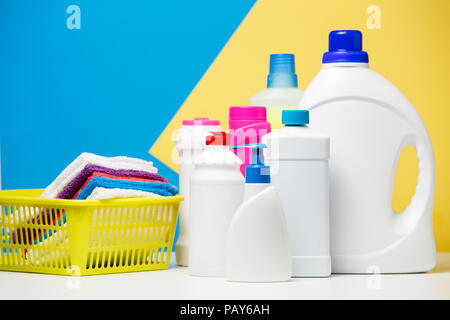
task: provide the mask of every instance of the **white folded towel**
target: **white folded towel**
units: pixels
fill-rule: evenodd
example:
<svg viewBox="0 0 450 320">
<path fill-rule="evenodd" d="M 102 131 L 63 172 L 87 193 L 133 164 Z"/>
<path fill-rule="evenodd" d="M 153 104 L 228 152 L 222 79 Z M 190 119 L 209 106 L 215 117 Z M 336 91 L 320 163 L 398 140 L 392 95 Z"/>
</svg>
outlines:
<svg viewBox="0 0 450 320">
<path fill-rule="evenodd" d="M 141 171 L 145 171 L 151 173 L 157 173 L 157 168 L 153 167 L 153 162 L 140 159 L 123 156 L 111 157 L 104 157 L 90 153 L 84 152 L 65 168 L 59 175 L 43 192 L 40 197 L 43 198 L 56 198 L 60 192 L 64 189 L 66 185 L 82 171 L 86 165 L 94 165 L 106 167 L 112 169 L 129 169 Z"/>
<path fill-rule="evenodd" d="M 161 197 L 160 195 L 150 192 L 138 190 L 131 189 L 111 188 L 96 187 L 88 197 L 86 200 L 105 199 L 121 198 L 132 197 Z"/>
</svg>

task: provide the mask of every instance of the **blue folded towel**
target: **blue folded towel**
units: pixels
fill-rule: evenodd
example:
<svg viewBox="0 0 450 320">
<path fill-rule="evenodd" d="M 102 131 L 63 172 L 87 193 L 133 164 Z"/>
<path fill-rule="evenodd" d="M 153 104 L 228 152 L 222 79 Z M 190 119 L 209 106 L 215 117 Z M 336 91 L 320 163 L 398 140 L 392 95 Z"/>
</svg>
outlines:
<svg viewBox="0 0 450 320">
<path fill-rule="evenodd" d="M 104 177 L 93 177 L 85 187 L 81 190 L 76 198 L 78 200 L 84 200 L 89 197 L 89 196 L 95 188 L 99 187 L 113 189 L 111 188 L 131 189 L 145 191 L 154 193 L 163 196 L 171 196 L 176 195 L 178 191 L 177 188 L 167 183 L 152 182 L 136 181 L 128 180 L 112 179 Z"/>
</svg>

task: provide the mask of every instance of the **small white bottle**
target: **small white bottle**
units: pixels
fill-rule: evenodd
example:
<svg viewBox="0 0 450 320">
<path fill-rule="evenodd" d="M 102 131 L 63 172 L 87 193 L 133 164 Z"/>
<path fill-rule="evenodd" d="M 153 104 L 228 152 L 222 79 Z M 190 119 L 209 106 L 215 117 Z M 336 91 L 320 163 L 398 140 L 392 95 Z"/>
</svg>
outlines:
<svg viewBox="0 0 450 320">
<path fill-rule="evenodd" d="M 252 150 L 252 164 L 246 167 L 246 180 L 243 204 L 237 210 L 232 220 L 227 241 L 226 268 L 226 279 L 230 281 L 251 282 L 269 282 L 288 281 L 291 276 L 292 263 L 288 229 L 281 201 L 275 189 L 270 183 L 270 168 L 264 165 L 262 149 L 266 147 L 263 143 L 241 146 Z"/>
<path fill-rule="evenodd" d="M 198 276 L 224 276 L 225 270 L 225 260 L 226 240 L 232 218 L 236 211 L 242 202 L 244 190 L 244 179 L 240 171 L 240 166 L 243 162 L 229 149 L 229 136 L 224 132 L 215 132 L 207 138 L 205 150 L 194 160 L 195 168 L 190 181 L 190 241 L 189 260 L 190 274 Z"/>
<path fill-rule="evenodd" d="M 305 110 L 284 110 L 282 114 L 284 127 L 264 136 L 262 142 L 268 146 L 265 156 L 266 162 L 271 168 L 272 183 L 278 192 L 282 202 L 290 235 L 292 255 L 292 277 L 328 277 L 331 273 L 329 222 L 329 184 L 328 177 L 329 137 L 308 128 L 309 118 L 309 112 Z"/>
<path fill-rule="evenodd" d="M 270 72 L 267 81 L 267 88 L 251 97 L 249 103 L 253 106 L 266 106 L 267 114 L 267 120 L 271 125 L 272 130 L 282 128 L 281 117 L 281 112 L 285 109 L 296 109 L 303 94 L 302 90 L 298 89 L 298 83 L 297 76 L 295 72 L 295 58 L 294 54 L 270 54 Z"/>
<path fill-rule="evenodd" d="M 180 205 L 179 216 L 179 236 L 176 245 L 176 260 L 178 265 L 183 266 L 188 266 L 189 254 L 189 205 L 190 201 L 189 196 L 189 181 L 195 166 L 193 160 L 197 156 L 204 150 L 206 137 L 211 132 L 221 131 L 220 121 L 207 118 L 196 118 L 193 120 L 183 120 L 182 125 L 175 139 L 175 143 L 179 158 L 179 192 L 184 198 Z"/>
</svg>

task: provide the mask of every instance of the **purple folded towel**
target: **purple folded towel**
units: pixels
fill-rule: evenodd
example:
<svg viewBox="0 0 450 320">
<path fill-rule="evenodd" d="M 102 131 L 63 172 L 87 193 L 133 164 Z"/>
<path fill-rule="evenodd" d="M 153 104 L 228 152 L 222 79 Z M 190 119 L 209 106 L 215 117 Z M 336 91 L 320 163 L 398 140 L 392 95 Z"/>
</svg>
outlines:
<svg viewBox="0 0 450 320">
<path fill-rule="evenodd" d="M 88 164 L 82 171 L 70 181 L 58 195 L 57 198 L 62 199 L 71 199 L 76 193 L 83 185 L 90 175 L 95 172 L 100 172 L 120 176 L 130 177 L 147 178 L 160 181 L 166 183 L 168 182 L 167 179 L 160 175 L 159 174 L 136 170 L 130 169 L 113 169 L 105 167 L 94 165 Z"/>
</svg>

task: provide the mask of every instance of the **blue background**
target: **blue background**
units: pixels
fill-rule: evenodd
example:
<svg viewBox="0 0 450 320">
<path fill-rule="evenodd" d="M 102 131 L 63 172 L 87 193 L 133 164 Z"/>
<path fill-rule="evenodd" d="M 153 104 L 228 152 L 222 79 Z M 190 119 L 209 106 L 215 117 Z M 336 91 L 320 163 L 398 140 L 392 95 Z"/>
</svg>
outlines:
<svg viewBox="0 0 450 320">
<path fill-rule="evenodd" d="M 65 1 L 61 0 L 45 1 L 0 1 L 0 101 L 1 113 L 0 132 L 2 189 L 29 188 L 44 188 L 78 155 L 85 151 L 107 156 L 126 155 L 154 161 L 160 172 L 174 184 L 178 183 L 177 175 L 147 153 L 149 149 L 252 7 L 254 0 L 225 1 L 110 1 Z M 69 15 L 65 9 L 73 3 L 81 8 L 81 29 L 69 30 L 65 23 Z"/>
</svg>

